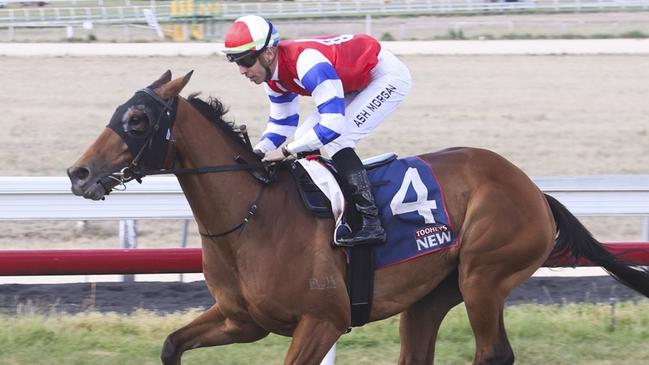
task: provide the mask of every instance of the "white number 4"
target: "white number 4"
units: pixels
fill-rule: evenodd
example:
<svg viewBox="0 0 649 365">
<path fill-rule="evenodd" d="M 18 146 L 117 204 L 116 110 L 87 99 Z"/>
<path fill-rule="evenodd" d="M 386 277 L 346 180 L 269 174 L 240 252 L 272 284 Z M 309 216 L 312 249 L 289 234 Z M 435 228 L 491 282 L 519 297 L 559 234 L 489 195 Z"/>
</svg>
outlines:
<svg viewBox="0 0 649 365">
<path fill-rule="evenodd" d="M 415 211 L 422 216 L 427 224 L 435 223 L 432 210 L 437 209 L 437 205 L 435 200 L 427 200 L 428 195 L 428 191 L 421 179 L 417 169 L 410 167 L 406 172 L 401 186 L 392 199 L 390 205 L 391 210 L 393 215 L 397 215 Z M 412 184 L 418 198 L 413 202 L 404 202 L 409 186 Z"/>
</svg>

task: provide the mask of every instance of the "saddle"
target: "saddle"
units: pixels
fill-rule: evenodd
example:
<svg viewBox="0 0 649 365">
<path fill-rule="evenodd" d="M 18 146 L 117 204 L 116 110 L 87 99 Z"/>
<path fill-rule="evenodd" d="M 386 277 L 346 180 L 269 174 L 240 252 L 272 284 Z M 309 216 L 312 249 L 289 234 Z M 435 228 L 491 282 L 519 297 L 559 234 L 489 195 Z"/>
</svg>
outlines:
<svg viewBox="0 0 649 365">
<path fill-rule="evenodd" d="M 324 194 L 318 185 L 314 182 L 312 177 L 298 160 L 294 160 L 290 166 L 290 171 L 294 179 L 303 202 L 306 208 L 316 216 L 326 218 L 335 218 L 332 212 L 331 200 Z M 397 155 L 393 153 L 386 153 L 362 160 L 365 169 L 369 171 L 387 164 L 397 159 Z M 347 195 L 342 182 L 332 161 L 319 155 L 306 155 L 304 159 L 318 161 L 330 171 L 336 179 L 344 195 Z M 353 213 L 345 211 L 344 216 Z"/>
</svg>

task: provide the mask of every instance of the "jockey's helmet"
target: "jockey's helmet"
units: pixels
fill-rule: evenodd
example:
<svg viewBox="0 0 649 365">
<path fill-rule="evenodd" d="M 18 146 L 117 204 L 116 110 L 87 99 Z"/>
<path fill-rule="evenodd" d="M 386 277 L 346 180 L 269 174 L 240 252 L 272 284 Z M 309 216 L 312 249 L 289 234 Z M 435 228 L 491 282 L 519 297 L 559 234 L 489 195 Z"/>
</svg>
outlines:
<svg viewBox="0 0 649 365">
<path fill-rule="evenodd" d="M 278 32 L 269 20 L 256 15 L 247 15 L 237 19 L 229 28 L 225 36 L 224 48 L 223 53 L 225 53 L 230 62 L 236 62 L 241 65 L 246 67 L 250 67 L 255 64 L 256 59 L 266 48 L 275 46 L 279 43 L 280 37 Z"/>
</svg>

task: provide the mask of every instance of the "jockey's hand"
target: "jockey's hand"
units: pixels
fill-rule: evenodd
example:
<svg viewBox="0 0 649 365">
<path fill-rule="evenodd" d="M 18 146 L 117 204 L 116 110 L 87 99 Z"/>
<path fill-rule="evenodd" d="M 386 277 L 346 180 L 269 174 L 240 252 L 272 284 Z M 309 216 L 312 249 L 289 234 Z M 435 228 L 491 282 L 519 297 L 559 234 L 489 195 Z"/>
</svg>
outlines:
<svg viewBox="0 0 649 365">
<path fill-rule="evenodd" d="M 262 151 L 258 149 L 254 149 L 253 152 L 255 154 L 261 159 L 263 159 L 265 155 Z"/>
<path fill-rule="evenodd" d="M 287 158 L 291 154 L 288 154 L 285 148 L 280 148 L 267 152 L 262 160 L 262 161 L 271 162 L 281 161 Z"/>
</svg>

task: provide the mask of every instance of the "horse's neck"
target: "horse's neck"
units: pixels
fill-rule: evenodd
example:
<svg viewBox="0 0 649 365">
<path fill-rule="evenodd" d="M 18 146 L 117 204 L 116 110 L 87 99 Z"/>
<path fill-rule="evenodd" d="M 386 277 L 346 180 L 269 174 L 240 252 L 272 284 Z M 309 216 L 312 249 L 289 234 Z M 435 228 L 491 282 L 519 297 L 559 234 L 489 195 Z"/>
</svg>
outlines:
<svg viewBox="0 0 649 365">
<path fill-rule="evenodd" d="M 333 229 L 333 221 L 317 219 L 305 210 L 288 173 L 279 173 L 278 181 L 265 188 L 247 172 L 227 172 L 223 173 L 197 174 L 178 177 L 202 233 L 217 234 L 225 233 L 243 223 L 252 205 L 260 197 L 256 213 L 243 227 L 221 237 L 208 239 L 203 235 L 203 258 L 206 281 L 223 291 L 231 293 L 240 292 L 240 282 L 259 283 L 274 280 L 273 273 L 277 272 L 279 264 L 286 271 L 285 263 L 290 262 L 298 251 L 301 260 L 311 265 L 317 260 L 331 260 L 321 253 L 323 249 L 328 247 Z M 234 156 L 242 153 L 252 159 L 252 151 L 244 152 L 244 147 L 219 128 L 214 126 L 195 110 L 182 103 L 179 109 L 174 132 L 180 162 L 183 167 L 230 165 L 235 163 Z M 337 262 L 344 266 L 342 255 Z M 301 274 L 307 275 L 312 270 L 308 269 Z M 272 256 L 271 260 L 263 259 Z"/>
<path fill-rule="evenodd" d="M 178 178 L 201 230 L 214 234 L 220 233 L 239 224 L 250 207 L 250 202 L 254 199 L 260 188 L 259 184 L 251 177 L 238 172 L 179 175 Z M 243 148 L 222 130 L 215 126 L 202 115 L 183 100 L 179 105 L 176 121 L 173 132 L 178 158 L 178 167 L 191 168 L 207 166 L 218 166 L 235 164 L 234 156 L 243 153 Z"/>
</svg>

